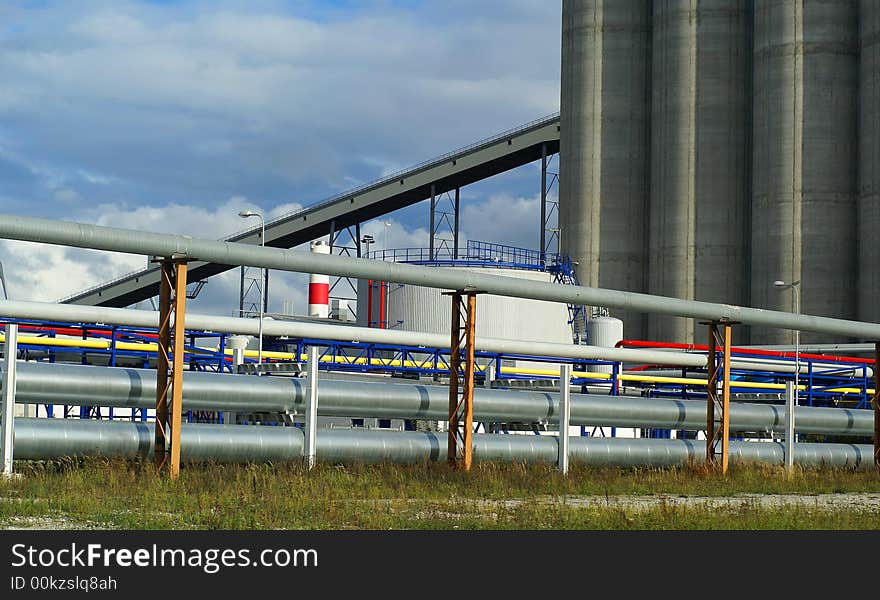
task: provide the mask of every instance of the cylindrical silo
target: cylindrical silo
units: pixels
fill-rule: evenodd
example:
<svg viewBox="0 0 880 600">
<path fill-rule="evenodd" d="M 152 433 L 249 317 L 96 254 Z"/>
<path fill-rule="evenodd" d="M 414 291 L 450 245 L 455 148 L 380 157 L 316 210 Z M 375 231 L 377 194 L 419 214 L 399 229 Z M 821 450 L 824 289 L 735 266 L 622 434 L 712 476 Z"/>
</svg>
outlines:
<svg viewBox="0 0 880 600">
<path fill-rule="evenodd" d="M 859 127 L 860 151 L 859 214 L 859 239 L 858 320 L 880 322 L 880 246 L 877 233 L 880 229 L 880 4 L 875 0 L 860 0 L 860 110 Z"/>
<path fill-rule="evenodd" d="M 738 304 L 748 304 L 746 221 L 749 200 L 750 154 L 751 2 L 744 0 L 659 0 L 653 3 L 652 54 L 651 173 L 648 286 L 650 293 L 679 298 Z M 690 319 L 651 314 L 648 319 L 648 336 L 652 339 L 682 343 L 704 342 L 704 328 Z"/>
<path fill-rule="evenodd" d="M 310 317 L 329 318 L 329 276 L 322 274 L 316 274 L 314 273 L 310 275 L 309 284 L 309 290 L 308 313 Z M 323 241 L 317 241 L 312 243 L 311 248 L 311 252 L 319 254 L 330 254 L 330 246 Z"/>
<path fill-rule="evenodd" d="M 639 292 L 645 291 L 648 153 L 648 123 L 650 3 L 643 0 L 563 0 L 559 206 L 560 250 L 569 255 L 575 263 L 580 282 L 585 285 Z M 644 334 L 642 313 L 611 311 L 624 319 L 632 336 L 640 337 Z"/>
<path fill-rule="evenodd" d="M 756 307 L 790 311 L 795 308 L 792 290 L 771 287 L 773 280 L 800 281 L 800 308 L 803 313 L 851 319 L 856 315 L 856 230 L 858 146 L 857 141 L 858 92 L 858 3 L 851 0 L 768 0 L 756 4 L 754 54 L 754 128 L 751 283 L 751 305 Z M 792 343 L 794 332 L 755 328 L 751 333 L 751 343 Z M 804 333 L 802 342 L 840 341 L 825 335 Z"/>
</svg>

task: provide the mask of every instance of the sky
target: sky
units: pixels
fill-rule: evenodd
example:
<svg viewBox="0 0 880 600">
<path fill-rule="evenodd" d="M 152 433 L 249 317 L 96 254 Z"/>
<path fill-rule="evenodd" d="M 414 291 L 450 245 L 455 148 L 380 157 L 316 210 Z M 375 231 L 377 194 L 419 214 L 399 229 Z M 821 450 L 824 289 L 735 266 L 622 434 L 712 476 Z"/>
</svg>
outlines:
<svg viewBox="0 0 880 600">
<path fill-rule="evenodd" d="M 0 212 L 218 239 L 258 223 L 237 217 L 241 209 L 260 211 L 267 219 L 310 205 L 350 188 L 558 111 L 561 3 L 541 0 L 253 0 L 249 1 L 1 0 L 0 19 Z M 0 257 L 10 299 L 53 301 L 143 266 L 146 258 L 0 240 Z M 539 234 L 539 166 L 532 164 L 462 189 L 462 238 L 536 248 Z M 361 226 L 377 240 L 373 249 L 427 246 L 429 207 L 423 202 Z M 239 276 L 236 271 L 211 278 L 190 310 L 230 316 L 238 308 Z M 287 301 L 298 315 L 307 312 L 305 275 L 270 273 L 269 312 L 280 312 Z"/>
</svg>

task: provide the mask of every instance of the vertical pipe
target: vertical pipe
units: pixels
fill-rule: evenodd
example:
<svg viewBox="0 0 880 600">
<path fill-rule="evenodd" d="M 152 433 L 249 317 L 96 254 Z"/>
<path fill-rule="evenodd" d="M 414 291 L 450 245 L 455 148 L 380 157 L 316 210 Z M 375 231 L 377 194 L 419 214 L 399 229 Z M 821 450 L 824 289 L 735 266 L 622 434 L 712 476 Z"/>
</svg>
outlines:
<svg viewBox="0 0 880 600">
<path fill-rule="evenodd" d="M 159 295 L 159 326 L 157 342 L 157 373 L 155 427 L 154 461 L 157 468 L 161 468 L 166 460 L 166 456 L 168 436 L 168 402 L 171 332 L 171 314 L 172 266 L 170 262 L 163 259 L 160 263 L 161 277 Z"/>
<path fill-rule="evenodd" d="M 484 368 L 484 374 L 485 372 L 484 381 L 484 387 L 491 388 L 491 384 L 495 379 L 495 365 L 493 361 L 486 364 Z"/>
<path fill-rule="evenodd" d="M 387 327 L 386 310 L 386 291 L 387 283 L 382 280 L 379 284 L 380 289 L 379 328 L 384 329 Z"/>
<path fill-rule="evenodd" d="M 730 418 L 729 420 L 730 406 L 730 374 L 731 352 L 731 324 L 724 323 L 723 362 L 722 414 L 722 437 L 721 441 L 722 451 L 722 474 L 727 474 L 729 465 Z"/>
<path fill-rule="evenodd" d="M 185 260 L 175 261 L 175 289 L 173 303 L 174 320 L 171 380 L 172 399 L 169 408 L 171 415 L 171 451 L 169 476 L 176 480 L 179 476 L 181 453 L 180 443 L 183 409 L 182 405 L 183 391 L 183 370 L 185 338 L 185 321 L 187 274 L 187 264 Z"/>
<path fill-rule="evenodd" d="M 0 423 L 0 454 L 2 454 L 2 474 L 8 478 L 13 473 L 14 437 L 14 413 L 16 386 L 16 372 L 17 340 L 18 324 L 7 324 L 5 328 L 4 373 L 2 403 L 2 423 Z"/>
<path fill-rule="evenodd" d="M 367 295 L 367 326 L 368 328 L 372 327 L 373 319 L 373 307 L 372 303 L 373 293 L 373 279 L 368 280 Z"/>
<path fill-rule="evenodd" d="M 457 259 L 459 255 L 459 240 L 460 218 L 460 188 L 456 187 L 455 191 L 454 208 L 454 221 L 453 244 L 453 260 Z"/>
<path fill-rule="evenodd" d="M 435 185 L 431 183 L 430 190 L 430 204 L 429 227 L 429 260 L 433 261 L 435 257 L 434 255 L 435 241 L 435 218 L 436 204 Z"/>
<path fill-rule="evenodd" d="M 563 474 L 567 474 L 569 469 L 569 448 L 570 438 L 569 434 L 570 420 L 570 384 L 572 369 L 571 364 L 562 364 L 560 367 L 560 403 L 559 426 L 558 468 Z"/>
<path fill-rule="evenodd" d="M 785 468 L 791 472 L 794 463 L 793 458 L 795 439 L 795 405 L 796 389 L 793 381 L 786 381 L 785 385 L 786 397 L 785 427 L 786 427 L 784 444 L 785 452 Z"/>
<path fill-rule="evenodd" d="M 315 466 L 316 460 L 316 441 L 317 419 L 318 387 L 318 363 L 319 359 L 317 346 L 311 345 L 308 351 L 308 369 L 309 385 L 308 406 L 306 407 L 305 422 L 305 443 L 303 447 L 306 466 L 310 471 Z"/>
<path fill-rule="evenodd" d="M 324 318 L 325 319 L 329 317 L 329 298 L 330 288 L 329 284 L 330 278 L 325 274 L 311 273 L 309 280 L 309 300 L 308 313 L 310 317 Z M 329 255 L 332 248 L 321 240 L 314 242 L 311 246 L 311 252 L 318 254 L 324 254 Z"/>
<path fill-rule="evenodd" d="M 547 175 L 547 153 L 546 144 L 542 144 L 541 151 L 541 182 L 540 205 L 540 235 L 539 250 L 542 263 L 546 260 L 545 251 L 546 253 L 546 237 L 547 187 L 546 183 Z"/>
</svg>

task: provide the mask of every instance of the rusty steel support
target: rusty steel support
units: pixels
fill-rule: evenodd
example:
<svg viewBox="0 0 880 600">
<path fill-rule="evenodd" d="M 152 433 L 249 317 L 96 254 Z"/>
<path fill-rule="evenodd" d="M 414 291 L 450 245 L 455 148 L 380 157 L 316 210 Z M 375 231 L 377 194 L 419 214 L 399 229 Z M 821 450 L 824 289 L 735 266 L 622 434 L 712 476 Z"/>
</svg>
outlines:
<svg viewBox="0 0 880 600">
<path fill-rule="evenodd" d="M 446 294 L 451 296 L 452 304 L 451 339 L 449 370 L 449 414 L 447 460 L 450 464 L 470 471 L 473 458 L 473 417 L 475 328 L 477 291 L 460 291 Z"/>
<path fill-rule="evenodd" d="M 730 358 L 732 322 L 713 322 L 703 323 L 708 325 L 709 337 L 707 364 L 708 377 L 707 394 L 706 459 L 707 464 L 720 466 L 722 474 L 727 474 L 729 466 L 729 449 L 730 433 L 729 418 L 730 396 Z M 721 350 L 721 360 L 719 365 L 718 354 L 719 346 Z M 719 330 L 719 326 L 723 327 L 723 332 Z M 719 387 L 719 376 L 721 380 Z"/>
<path fill-rule="evenodd" d="M 168 463 L 170 478 L 175 479 L 179 476 L 180 464 L 180 432 L 182 424 L 182 389 L 185 335 L 185 315 L 187 276 L 187 259 L 161 259 L 160 303 L 159 330 L 157 360 L 157 394 L 154 459 L 157 468 L 161 469 Z"/>
<path fill-rule="evenodd" d="M 880 342 L 875 342 L 874 389 L 873 401 L 874 417 L 873 446 L 873 456 L 875 468 L 880 472 Z"/>
</svg>

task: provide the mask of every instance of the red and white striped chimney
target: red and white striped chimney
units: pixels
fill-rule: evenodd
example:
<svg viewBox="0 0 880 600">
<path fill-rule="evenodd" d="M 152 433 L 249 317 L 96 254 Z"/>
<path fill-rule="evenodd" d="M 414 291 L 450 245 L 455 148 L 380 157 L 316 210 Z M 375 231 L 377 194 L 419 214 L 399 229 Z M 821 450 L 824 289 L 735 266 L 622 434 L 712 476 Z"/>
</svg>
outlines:
<svg viewBox="0 0 880 600">
<path fill-rule="evenodd" d="M 329 276 L 320 274 L 311 274 L 309 282 L 309 302 L 308 313 L 310 317 L 329 318 Z M 330 246 L 323 241 L 316 241 L 311 244 L 311 252 L 321 254 L 330 254 Z"/>
</svg>

